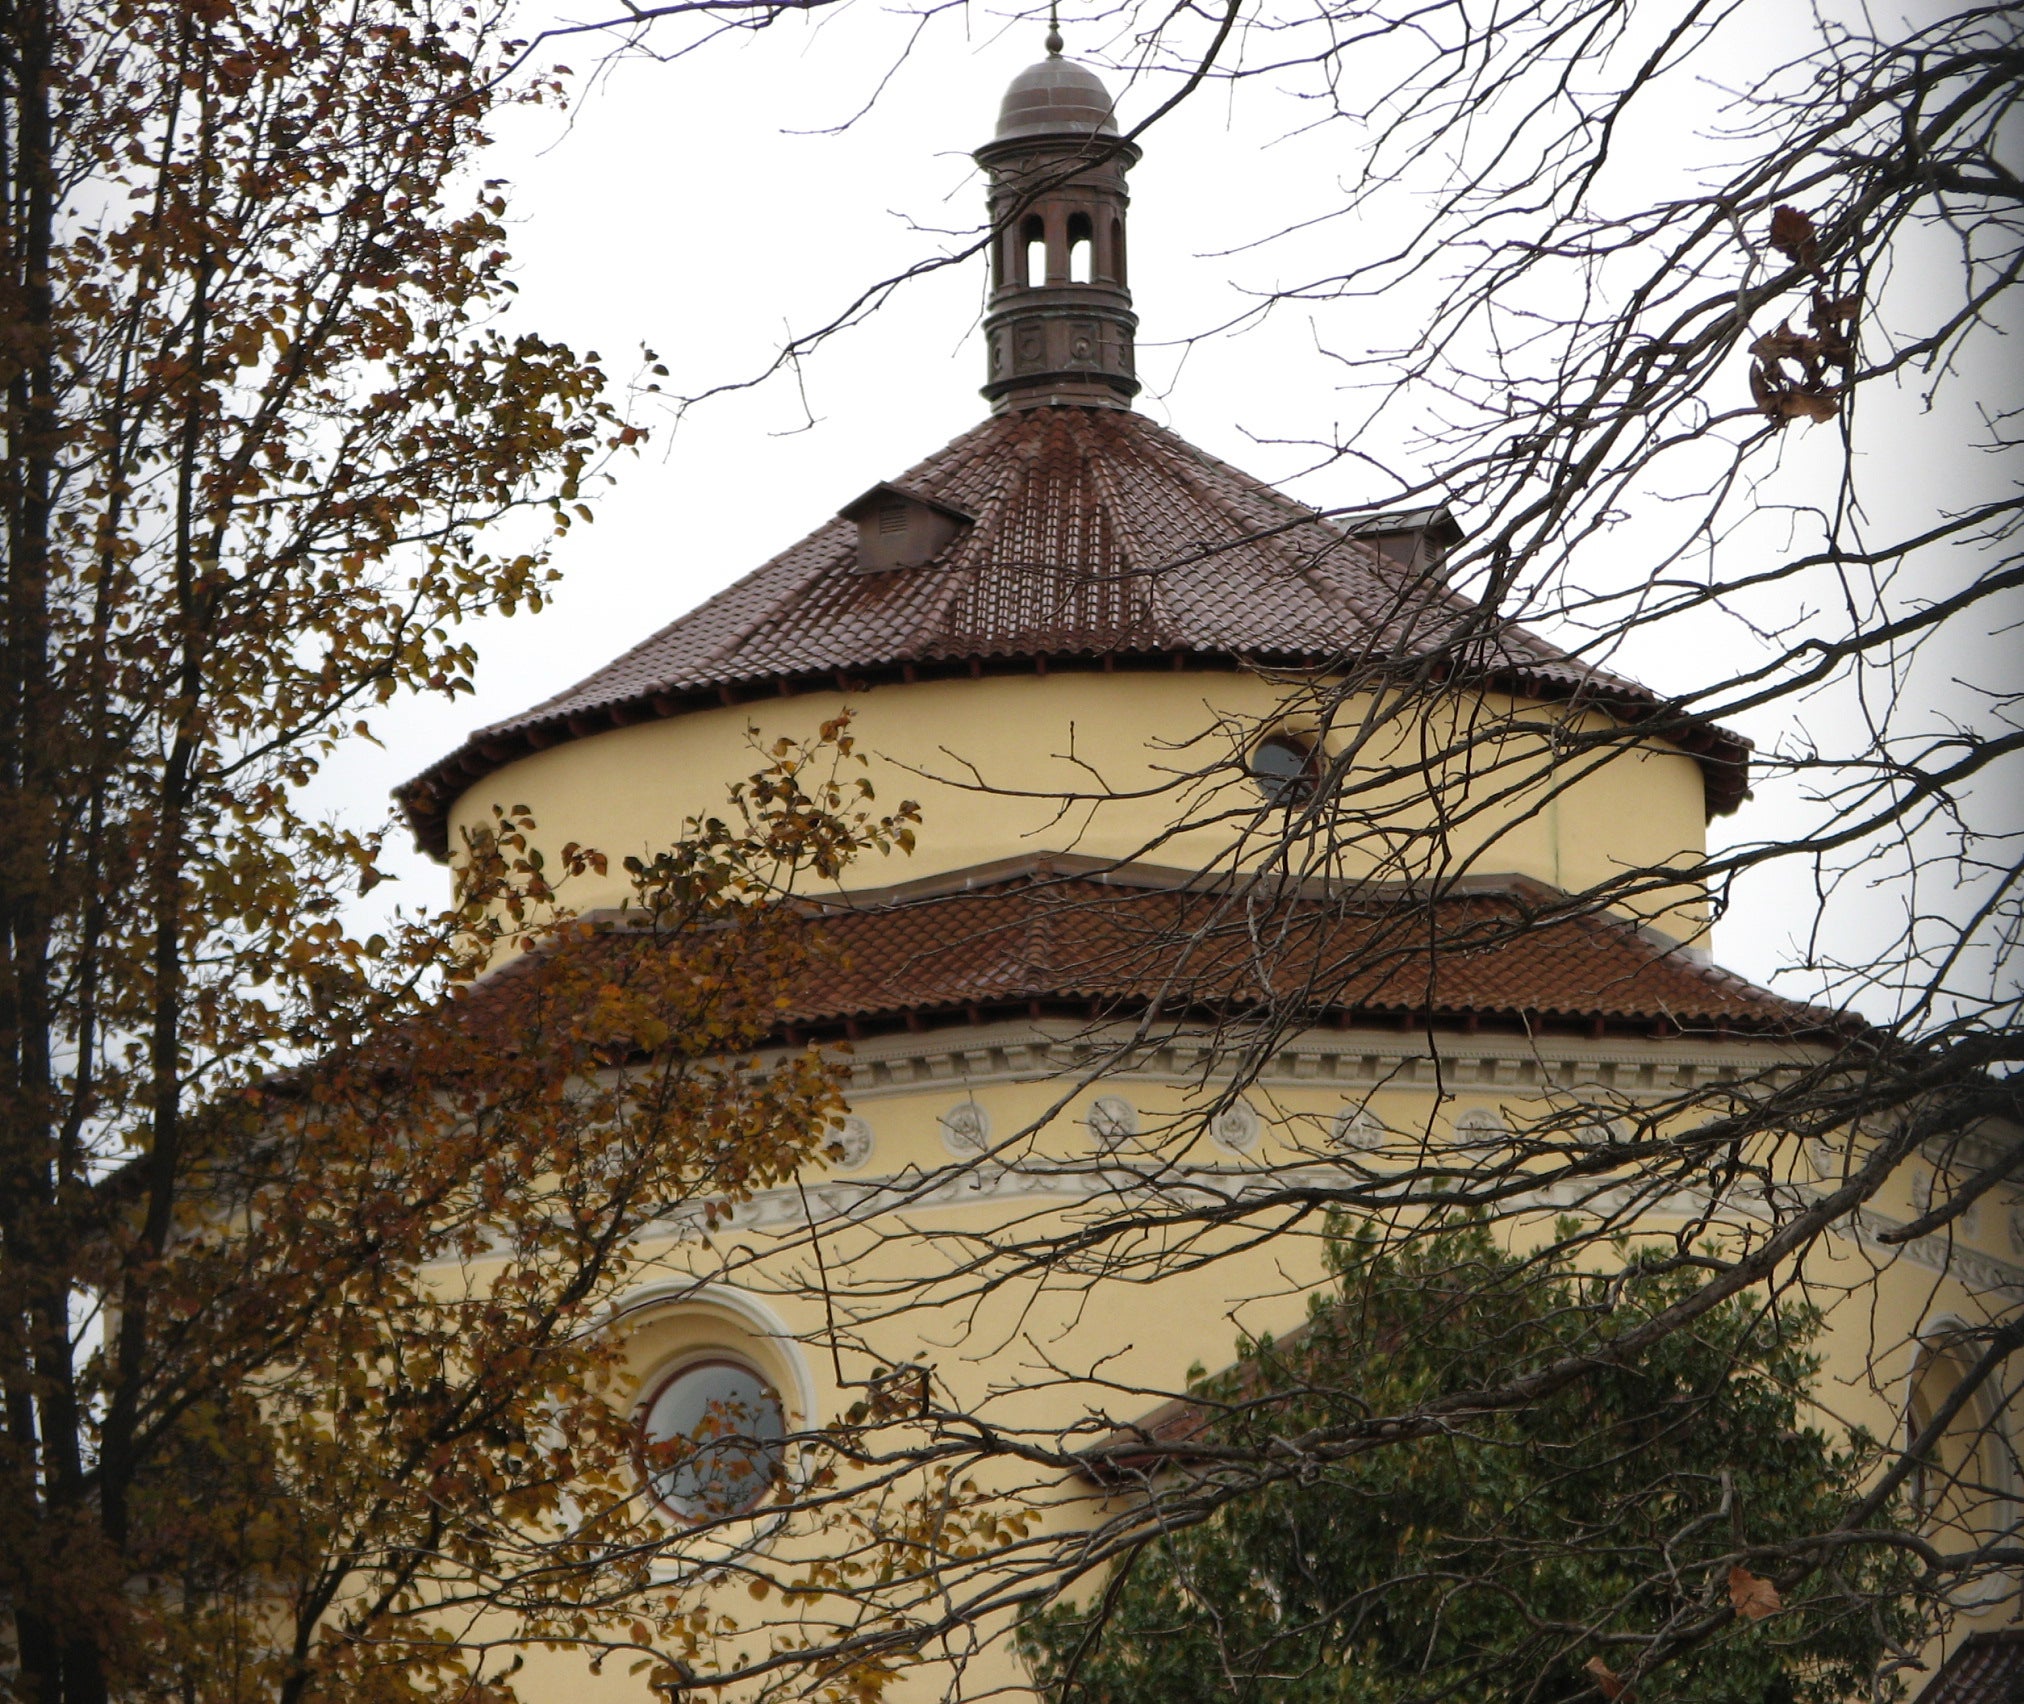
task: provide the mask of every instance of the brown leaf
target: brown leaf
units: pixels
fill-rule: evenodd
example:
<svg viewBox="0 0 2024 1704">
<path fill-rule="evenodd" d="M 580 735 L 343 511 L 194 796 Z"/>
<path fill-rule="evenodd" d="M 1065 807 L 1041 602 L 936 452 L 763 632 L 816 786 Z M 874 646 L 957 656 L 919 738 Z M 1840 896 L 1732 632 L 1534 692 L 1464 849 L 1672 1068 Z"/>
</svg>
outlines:
<svg viewBox="0 0 2024 1704">
<path fill-rule="evenodd" d="M 1775 209 L 1770 225 L 1769 240 L 1774 248 L 1802 266 L 1813 266 L 1818 254 L 1818 241 L 1816 229 L 1810 217 L 1802 211 L 1789 205 L 1781 205 Z"/>
<path fill-rule="evenodd" d="M 1836 418 L 1841 393 L 1832 389 L 1794 388 L 1781 399 L 1782 416 L 1787 419 L 1805 418 L 1819 424 Z"/>
<path fill-rule="evenodd" d="M 1783 358 L 1804 356 L 1812 341 L 1791 329 L 1789 322 L 1781 321 L 1776 329 L 1757 338 L 1750 347 L 1750 352 L 1766 362 L 1774 362 Z"/>
<path fill-rule="evenodd" d="M 1807 346 L 1795 355 L 1809 368 L 1804 379 L 1796 381 L 1773 358 L 1754 361 L 1749 370 L 1749 385 L 1753 402 L 1759 410 L 1781 425 L 1800 418 L 1823 423 L 1837 416 L 1842 391 L 1822 382 L 1810 339 L 1798 339 Z M 1759 339 L 1759 346 L 1769 344 L 1773 339 Z"/>
<path fill-rule="evenodd" d="M 1772 1581 L 1756 1576 L 1738 1564 L 1732 1567 L 1729 1574 L 1729 1589 L 1732 1606 L 1737 1614 L 1753 1622 L 1761 1620 L 1782 1608 L 1782 1600 Z"/>
<path fill-rule="evenodd" d="M 1604 1698 L 1614 1700 L 1629 1696 L 1628 1689 L 1623 1679 L 1612 1670 L 1600 1656 L 1593 1656 L 1584 1666 L 1584 1672 L 1592 1677 Z"/>
</svg>

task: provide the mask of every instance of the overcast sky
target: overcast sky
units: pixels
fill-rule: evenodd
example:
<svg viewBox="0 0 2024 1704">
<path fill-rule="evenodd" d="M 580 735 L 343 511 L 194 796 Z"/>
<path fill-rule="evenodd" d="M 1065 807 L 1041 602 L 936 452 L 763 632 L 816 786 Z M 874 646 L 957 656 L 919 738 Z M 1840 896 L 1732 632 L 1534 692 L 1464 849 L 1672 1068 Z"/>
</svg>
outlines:
<svg viewBox="0 0 2024 1704">
<path fill-rule="evenodd" d="M 574 110 L 507 115 L 484 175 L 509 179 L 520 325 L 602 355 L 615 377 L 633 372 L 642 344 L 659 352 L 679 393 L 737 384 L 762 372 L 785 335 L 823 324 L 870 282 L 968 242 L 982 213 L 982 185 L 968 152 L 989 137 L 1003 85 L 1041 53 L 1040 26 L 947 12 L 903 60 L 910 20 L 859 5 L 719 42 L 672 65 L 626 60 L 587 80 L 598 50 L 580 39 L 553 53 L 580 73 Z M 378 812 L 388 788 L 457 745 L 468 731 L 558 691 L 816 527 L 866 486 L 901 471 L 980 419 L 982 263 L 974 260 L 911 283 L 881 311 L 823 347 L 799 372 L 704 402 L 680 421 L 646 404 L 655 439 L 597 502 L 597 523 L 567 539 L 556 561 L 566 576 L 552 610 L 471 629 L 482 660 L 477 698 L 407 704 L 379 725 L 385 750 L 356 745 L 334 761 L 321 793 L 358 818 Z M 1210 451 L 1325 507 L 1388 497 L 1370 470 L 1343 462 L 1310 475 L 1313 440 L 1333 437 L 1367 407 L 1321 346 L 1383 348 L 1403 340 L 1426 304 L 1403 297 L 1334 307 L 1321 325 L 1287 304 L 1235 334 L 1210 335 L 1276 286 L 1330 270 L 1385 235 L 1338 217 L 1260 249 L 1260 240 L 1329 208 L 1354 132 L 1341 124 L 1303 132 L 1301 109 L 1255 85 L 1240 99 L 1207 91 L 1150 132 L 1132 179 L 1132 285 L 1140 321 L 1141 410 Z M 1718 955 L 1748 975 L 1769 976 L 1804 917 L 1803 880 L 1758 881 L 1717 939 Z M 1617 663 L 1660 687 L 1687 685 L 1693 661 L 1673 638 Z M 1929 421 L 1902 444 L 1909 477 L 1937 477 L 1959 437 Z M 396 897 L 413 904 L 441 897 L 444 874 L 402 848 Z M 1828 464 L 1830 445 L 1793 436 L 1787 456 L 1795 486 Z M 1120 114 L 1129 125 L 1169 91 L 1148 82 L 1123 88 Z M 1627 167 L 1652 178 L 1681 167 L 1680 149 L 1652 149 Z"/>
</svg>

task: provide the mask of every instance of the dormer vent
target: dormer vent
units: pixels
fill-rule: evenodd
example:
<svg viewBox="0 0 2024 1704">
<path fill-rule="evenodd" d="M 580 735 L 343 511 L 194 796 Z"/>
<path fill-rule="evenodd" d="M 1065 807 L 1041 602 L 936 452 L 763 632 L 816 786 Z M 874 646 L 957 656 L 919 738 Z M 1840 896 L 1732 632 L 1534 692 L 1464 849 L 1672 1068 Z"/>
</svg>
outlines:
<svg viewBox="0 0 2024 1704">
<path fill-rule="evenodd" d="M 857 572 L 870 573 L 922 567 L 939 557 L 974 518 L 964 511 L 899 486 L 881 482 L 841 509 L 840 516 L 857 524 Z"/>
<path fill-rule="evenodd" d="M 1418 509 L 1379 512 L 1345 518 L 1343 524 L 1348 534 L 1374 544 L 1386 557 L 1414 574 L 1444 575 L 1447 556 L 1466 536 L 1446 505 L 1436 505 Z"/>
</svg>

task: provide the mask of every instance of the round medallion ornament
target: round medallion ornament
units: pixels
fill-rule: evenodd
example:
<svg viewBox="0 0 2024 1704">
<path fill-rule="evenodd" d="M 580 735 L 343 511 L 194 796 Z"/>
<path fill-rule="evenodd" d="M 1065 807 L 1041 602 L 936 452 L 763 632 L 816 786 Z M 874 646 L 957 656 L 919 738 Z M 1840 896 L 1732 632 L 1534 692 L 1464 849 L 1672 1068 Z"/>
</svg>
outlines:
<svg viewBox="0 0 2024 1704">
<path fill-rule="evenodd" d="M 1331 1145 L 1338 1149 L 1350 1151 L 1369 1151 L 1380 1147 L 1386 1134 L 1385 1128 L 1365 1106 L 1345 1108 L 1336 1114 L 1331 1127 Z"/>
<path fill-rule="evenodd" d="M 1242 1099 L 1233 1102 L 1216 1113 L 1210 1124 L 1210 1136 L 1218 1146 L 1236 1153 L 1247 1152 L 1257 1143 L 1261 1123 L 1254 1110 Z"/>
<path fill-rule="evenodd" d="M 943 1112 L 939 1120 L 943 1143 L 949 1152 L 957 1158 L 973 1158 L 987 1150 L 991 1126 L 988 1114 L 980 1104 L 973 1100 L 965 1100 Z"/>
<path fill-rule="evenodd" d="M 863 1167 L 871 1156 L 874 1146 L 874 1134 L 868 1121 L 859 1115 L 849 1115 L 844 1118 L 838 1131 L 831 1137 L 830 1146 L 837 1157 L 832 1161 L 837 1170 L 854 1171 Z"/>
<path fill-rule="evenodd" d="M 1957 1186 L 1950 1174 L 1945 1193 L 1940 1193 L 1941 1178 L 1936 1168 L 1922 1167 L 1914 1175 L 1911 1192 L 1914 1218 L 1922 1217 L 1936 1209 L 1952 1207 Z M 1975 1236 L 1979 1222 L 1979 1199 L 1957 1209 L 1949 1220 L 1936 1228 L 1933 1234 L 1952 1237 Z"/>
<path fill-rule="evenodd" d="M 1091 1107 L 1087 1123 L 1092 1139 L 1101 1150 L 1114 1149 L 1137 1134 L 1139 1126 L 1137 1109 L 1121 1096 L 1107 1095 L 1098 1098 Z"/>
<path fill-rule="evenodd" d="M 1599 1104 L 1588 1109 L 1582 1133 L 1588 1141 L 1619 1145 L 1632 1141 L 1638 1134 L 1637 1124 L 1620 1108 Z"/>
<path fill-rule="evenodd" d="M 1501 1115 L 1490 1108 L 1474 1108 L 1463 1113 L 1455 1120 L 1454 1130 L 1458 1145 L 1464 1148 L 1487 1149 L 1501 1147 L 1509 1134 L 1509 1129 Z"/>
</svg>

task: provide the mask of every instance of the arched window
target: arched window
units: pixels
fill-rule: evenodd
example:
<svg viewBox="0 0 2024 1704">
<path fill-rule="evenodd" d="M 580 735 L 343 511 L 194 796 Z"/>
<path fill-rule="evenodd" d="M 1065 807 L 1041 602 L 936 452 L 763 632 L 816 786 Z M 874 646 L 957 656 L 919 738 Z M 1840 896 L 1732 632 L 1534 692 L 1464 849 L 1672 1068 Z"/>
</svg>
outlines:
<svg viewBox="0 0 2024 1704">
<path fill-rule="evenodd" d="M 1093 225 L 1087 213 L 1077 212 L 1071 215 L 1067 224 L 1069 275 L 1070 283 L 1090 283 L 1093 277 Z"/>
<path fill-rule="evenodd" d="M 1977 1390 L 1959 1409 L 1937 1438 L 1920 1450 L 1909 1483 L 1913 1504 L 1930 1526 L 1967 1534 L 1987 1525 L 1993 1512 L 1989 1504 L 1998 1495 L 1997 1436 Z M 1930 1429 L 1966 1377 L 1967 1365 L 1953 1350 L 1930 1347 L 1922 1353 L 1913 1380 L 1906 1422 L 1906 1448 L 1914 1446 Z"/>
<path fill-rule="evenodd" d="M 1045 283 L 1047 279 L 1045 231 L 1042 219 L 1036 214 L 1025 218 L 1020 231 L 1021 259 L 1019 283 L 1028 287 L 1036 287 Z"/>
<path fill-rule="evenodd" d="M 786 1425 L 782 1403 L 770 1384 L 749 1364 L 726 1355 L 688 1361 L 657 1385 L 639 1414 L 641 1473 L 659 1504 L 682 1520 L 698 1524 L 744 1514 L 758 1505 L 784 1470 Z"/>
<path fill-rule="evenodd" d="M 1269 804 L 1288 807 L 1297 806 L 1312 797 L 1319 784 L 1320 768 L 1316 751 L 1311 744 L 1289 735 L 1275 734 L 1262 740 L 1252 748 L 1248 763 L 1249 772 Z"/>
</svg>

